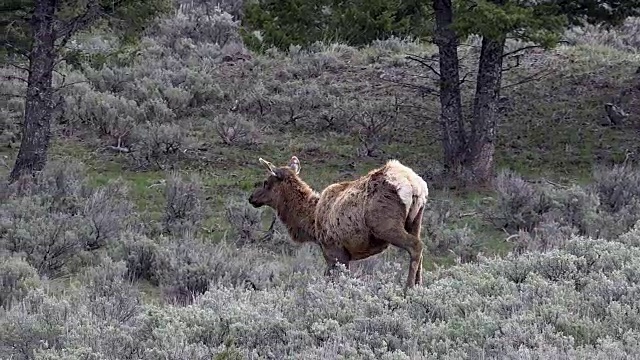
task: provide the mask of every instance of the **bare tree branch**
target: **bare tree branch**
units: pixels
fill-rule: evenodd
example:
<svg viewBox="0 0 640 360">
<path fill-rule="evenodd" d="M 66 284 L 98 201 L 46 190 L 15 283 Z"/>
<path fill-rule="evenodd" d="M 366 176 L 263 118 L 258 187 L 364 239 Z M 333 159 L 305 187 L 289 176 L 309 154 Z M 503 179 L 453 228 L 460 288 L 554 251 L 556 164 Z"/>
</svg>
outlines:
<svg viewBox="0 0 640 360">
<path fill-rule="evenodd" d="M 502 72 L 505 72 L 511 70 L 520 66 L 521 64 L 521 56 L 523 55 L 517 55 L 515 56 L 514 56 L 516 60 L 516 63 L 512 65 L 508 65 L 504 68 L 501 69 Z"/>
<path fill-rule="evenodd" d="M 527 46 L 521 47 L 515 50 L 507 52 L 502 55 L 503 58 L 510 56 L 511 56 L 520 52 L 532 49 L 538 48 L 542 48 L 542 46 L 538 45 L 530 45 L 532 46 Z"/>
<path fill-rule="evenodd" d="M 4 93 L 0 93 L 0 97 L 15 98 L 27 98 L 25 97 L 27 96 L 18 94 Z"/>
<path fill-rule="evenodd" d="M 24 78 L 19 76 L 7 75 L 0 75 L 0 77 L 10 81 L 11 80 L 17 80 L 21 81 L 25 83 L 28 83 L 27 79 Z"/>
<path fill-rule="evenodd" d="M 553 70 L 543 69 L 530 76 L 525 77 L 519 81 L 518 81 L 514 83 L 502 86 L 501 89 L 504 89 L 520 85 L 526 83 L 540 80 L 547 76 L 552 74 Z"/>
<path fill-rule="evenodd" d="M 54 89 L 54 92 L 56 92 L 67 87 L 83 83 L 89 83 L 89 81 L 83 80 L 79 81 L 77 81 L 65 84 L 64 83 Z"/>
<path fill-rule="evenodd" d="M 425 85 L 418 85 L 399 81 L 390 79 L 382 78 L 382 80 L 396 84 L 406 88 L 417 90 L 420 94 L 422 96 L 431 95 L 435 96 L 439 96 L 439 91 L 433 88 L 429 87 Z"/>
<path fill-rule="evenodd" d="M 29 72 L 29 69 L 25 67 L 18 65 L 12 62 L 10 62 L 7 64 L 18 69 L 22 71 Z"/>
<path fill-rule="evenodd" d="M 527 45 L 529 46 L 524 46 L 514 50 L 507 52 L 503 54 L 503 58 L 506 57 L 511 56 L 520 52 L 537 48 L 543 49 L 544 47 L 540 45 Z M 558 44 L 570 44 L 570 42 L 566 40 L 562 40 L 558 41 Z M 515 37 L 513 38 L 518 40 L 521 38 Z"/>
<path fill-rule="evenodd" d="M 467 80 L 468 82 L 467 78 L 471 73 L 472 72 L 469 72 L 465 73 L 461 79 L 460 78 L 459 84 L 462 84 L 466 82 Z"/>
<path fill-rule="evenodd" d="M 422 57 L 415 55 L 410 54 L 405 56 L 406 59 L 412 60 L 417 62 L 426 67 L 433 72 L 436 76 L 440 77 L 440 73 L 433 67 L 431 65 L 427 63 L 428 60 L 423 57 Z"/>
</svg>

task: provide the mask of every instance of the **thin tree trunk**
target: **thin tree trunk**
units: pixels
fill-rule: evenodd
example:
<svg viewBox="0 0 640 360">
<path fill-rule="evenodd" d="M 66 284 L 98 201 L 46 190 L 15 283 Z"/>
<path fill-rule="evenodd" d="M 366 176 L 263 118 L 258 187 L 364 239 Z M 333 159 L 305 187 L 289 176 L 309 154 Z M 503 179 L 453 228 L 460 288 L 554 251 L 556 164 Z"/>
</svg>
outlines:
<svg viewBox="0 0 640 360">
<path fill-rule="evenodd" d="M 443 146 L 445 175 L 449 178 L 459 178 L 460 174 L 466 141 L 462 112 L 459 70 L 459 60 L 457 51 L 458 43 L 458 37 L 451 27 L 453 20 L 453 12 L 451 0 L 434 0 L 433 5 L 436 21 L 436 32 L 435 41 L 439 50 L 439 68 L 440 78 L 439 89 L 440 93 L 442 141 Z"/>
<path fill-rule="evenodd" d="M 502 69 L 505 38 L 494 39 L 483 37 L 474 102 L 471 129 L 471 139 L 468 156 L 465 167 L 473 176 L 473 184 L 482 186 L 488 185 L 494 174 L 494 159 L 497 119 L 497 112 L 502 76 Z"/>
<path fill-rule="evenodd" d="M 9 177 L 10 182 L 17 180 L 20 176 L 42 170 L 45 164 L 50 141 L 50 126 L 52 115 L 52 76 L 55 59 L 55 45 L 54 20 L 56 0 L 37 0 L 31 20 L 31 28 L 33 32 L 33 42 L 29 57 L 29 71 L 25 110 L 25 116 L 22 127 L 22 139 L 19 151 L 12 171 Z"/>
</svg>

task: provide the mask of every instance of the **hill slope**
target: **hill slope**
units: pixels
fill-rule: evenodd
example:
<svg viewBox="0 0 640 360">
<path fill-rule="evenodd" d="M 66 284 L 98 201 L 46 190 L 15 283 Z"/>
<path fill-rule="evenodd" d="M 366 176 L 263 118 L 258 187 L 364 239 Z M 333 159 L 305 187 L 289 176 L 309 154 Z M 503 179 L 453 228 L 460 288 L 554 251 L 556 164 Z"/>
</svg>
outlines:
<svg viewBox="0 0 640 360">
<path fill-rule="evenodd" d="M 0 312 L 0 357 L 34 358 L 36 349 L 42 358 L 287 358 L 302 354 L 307 358 L 517 357 L 613 358 L 638 355 L 638 255 L 638 229 L 633 227 L 640 217 L 640 174 L 630 166 L 599 169 L 600 165 L 632 163 L 637 159 L 639 56 L 625 46 L 602 45 L 584 35 L 550 52 L 525 51 L 517 67 L 506 74 L 502 103 L 497 158 L 503 170 L 496 179 L 496 190 L 480 194 L 458 194 L 435 188 L 441 155 L 434 76 L 404 55 L 434 56 L 434 46 L 392 39 L 358 50 L 344 45 L 319 45 L 307 52 L 294 48 L 287 53 L 251 54 L 231 38 L 223 47 L 186 36 L 179 19 L 166 19 L 144 38 L 138 57 L 92 55 L 81 68 L 62 63 L 58 85 L 78 83 L 61 89 L 50 164 L 34 183 L 24 180 L 0 192 Z M 333 282 L 321 276 L 325 266 L 316 246 L 293 246 L 280 223 L 267 230 L 272 212 L 252 209 L 245 200 L 254 183 L 265 177 L 259 156 L 281 165 L 293 155 L 300 157 L 303 178 L 318 190 L 333 182 L 358 176 L 394 157 L 423 174 L 433 189 L 425 219 L 425 286 L 402 298 L 401 287 L 407 264 L 406 254 L 396 249 L 360 262 Z M 24 106 L 20 98 L 3 99 L 0 122 L 1 154 L 10 166 L 17 151 L 17 124 Z M 473 88 L 475 51 L 473 40 L 461 47 L 466 102 Z M 630 114 L 621 127 L 601 126 L 605 102 L 616 102 Z M 111 46 L 103 35 L 88 35 L 78 43 L 106 50 Z M 24 88 L 21 81 L 3 81 L 2 87 L 15 95 Z M 22 76 L 15 68 L 2 67 L 3 74 Z M 0 176 L 6 177 L 9 168 L 0 168 Z"/>
</svg>

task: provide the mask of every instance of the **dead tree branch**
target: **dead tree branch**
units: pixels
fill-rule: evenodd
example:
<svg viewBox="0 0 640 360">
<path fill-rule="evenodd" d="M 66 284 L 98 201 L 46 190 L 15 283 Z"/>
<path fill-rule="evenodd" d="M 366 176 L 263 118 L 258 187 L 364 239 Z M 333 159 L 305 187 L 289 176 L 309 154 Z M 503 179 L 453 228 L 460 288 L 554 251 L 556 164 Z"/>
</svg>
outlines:
<svg viewBox="0 0 640 360">
<path fill-rule="evenodd" d="M 25 83 L 28 83 L 27 79 L 24 78 L 19 76 L 9 75 L 0 75 L 0 77 L 4 79 L 9 81 L 13 80 L 17 80 L 21 81 Z"/>
<path fill-rule="evenodd" d="M 521 64 L 521 56 L 523 55 L 514 55 L 516 56 L 512 56 L 516 59 L 516 63 L 512 65 L 508 65 L 500 70 L 503 72 L 509 71 L 520 66 Z"/>
<path fill-rule="evenodd" d="M 8 65 L 25 72 L 29 73 L 29 69 L 25 67 L 18 65 L 12 62 L 9 62 Z"/>
<path fill-rule="evenodd" d="M 436 76 L 440 77 L 440 73 L 432 66 L 426 61 L 430 61 L 429 60 L 423 57 L 416 55 L 410 54 L 405 56 L 406 59 L 418 62 L 419 63 L 427 68 L 433 72 Z"/>
<path fill-rule="evenodd" d="M 530 76 L 525 77 L 522 79 L 514 83 L 502 86 L 501 89 L 505 89 L 516 86 L 521 85 L 526 83 L 540 80 L 547 76 L 552 74 L 554 72 L 546 69 L 543 69 Z"/>
<path fill-rule="evenodd" d="M 26 96 L 24 95 L 16 94 L 4 93 L 0 93 L 1 98 L 2 97 L 13 98 L 26 98 Z"/>
<path fill-rule="evenodd" d="M 383 78 L 382 80 L 399 85 L 406 88 L 412 89 L 418 91 L 419 95 L 425 97 L 423 96 L 432 95 L 438 97 L 440 92 L 434 88 L 430 87 L 426 85 L 420 85 L 408 83 L 396 80 Z"/>
<path fill-rule="evenodd" d="M 533 49 L 538 48 L 542 48 L 542 46 L 538 45 L 530 45 L 532 46 L 527 46 L 521 47 L 512 51 L 507 52 L 502 55 L 503 58 L 505 58 L 519 53 L 524 51 Z"/>
<path fill-rule="evenodd" d="M 527 50 L 538 49 L 544 49 L 544 47 L 540 45 L 527 45 L 529 46 L 524 46 L 508 52 L 505 53 L 501 56 L 504 58 L 508 57 Z M 566 40 L 562 40 L 558 41 L 558 44 L 569 44 L 570 42 Z"/>
</svg>

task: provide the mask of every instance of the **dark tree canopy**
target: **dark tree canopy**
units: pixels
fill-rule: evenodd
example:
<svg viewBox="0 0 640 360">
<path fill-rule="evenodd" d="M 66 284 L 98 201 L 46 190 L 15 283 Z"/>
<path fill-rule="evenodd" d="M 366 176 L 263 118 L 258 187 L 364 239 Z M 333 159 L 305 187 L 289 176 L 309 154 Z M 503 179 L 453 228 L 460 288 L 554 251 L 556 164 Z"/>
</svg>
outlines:
<svg viewBox="0 0 640 360">
<path fill-rule="evenodd" d="M 61 47 L 74 35 L 93 26 L 101 26 L 120 35 L 125 39 L 134 38 L 142 32 L 151 20 L 167 12 L 172 8 L 171 0 L 122 0 L 118 1 L 104 0 L 66 0 L 62 1 L 50 1 L 54 9 L 53 30 L 57 45 Z M 41 2 L 37 0 L 3 0 L 0 4 L 0 40 L 2 55 L 27 55 L 33 45 L 34 39 L 32 26 L 34 21 L 33 15 L 37 4 Z"/>
</svg>

